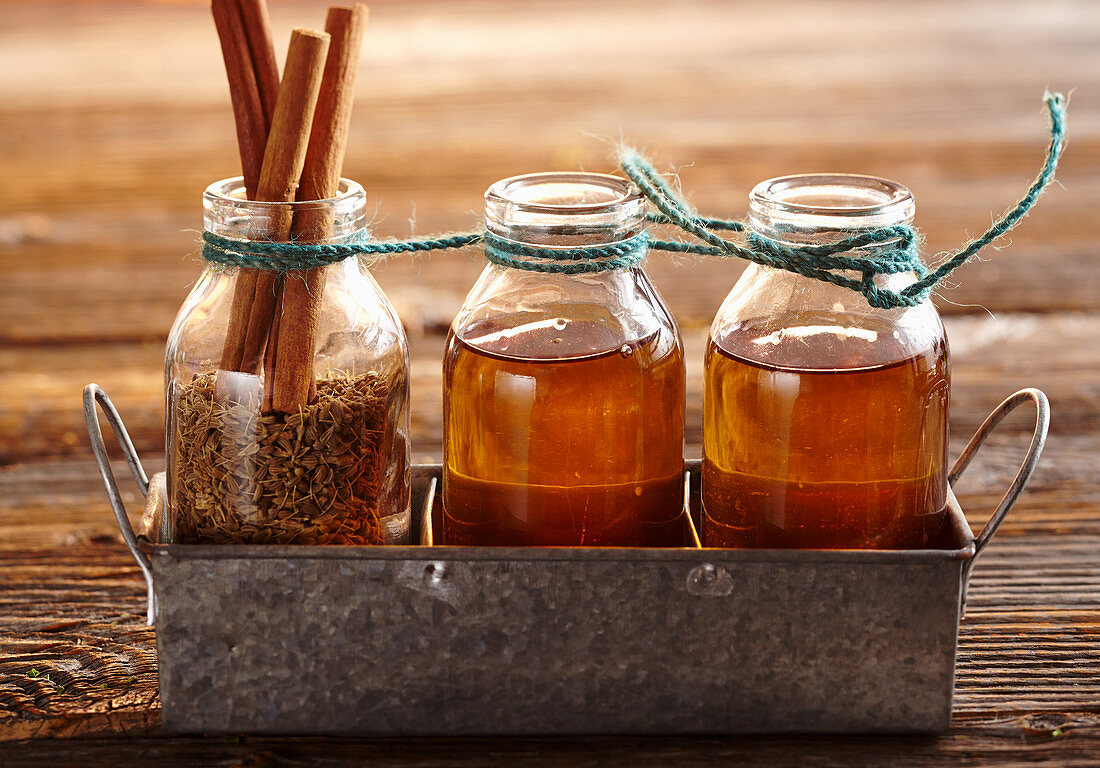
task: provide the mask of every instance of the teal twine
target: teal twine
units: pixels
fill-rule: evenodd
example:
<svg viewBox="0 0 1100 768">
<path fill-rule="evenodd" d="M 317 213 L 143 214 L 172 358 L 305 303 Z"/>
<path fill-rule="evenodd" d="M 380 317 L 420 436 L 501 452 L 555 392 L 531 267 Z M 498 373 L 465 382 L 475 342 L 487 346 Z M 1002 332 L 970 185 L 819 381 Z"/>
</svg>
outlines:
<svg viewBox="0 0 1100 768">
<path fill-rule="evenodd" d="M 483 236 L 485 244 L 485 256 L 490 262 L 507 267 L 547 273 L 566 274 L 588 273 L 629 267 L 644 259 L 648 249 L 648 233 L 643 232 L 626 240 L 613 243 L 569 248 L 556 248 L 536 247 L 501 238 L 487 232 Z"/>
<path fill-rule="evenodd" d="M 686 202 L 678 196 L 645 158 L 632 149 L 624 150 L 620 159 L 623 170 L 660 213 L 649 217 L 658 223 L 672 225 L 697 238 L 701 243 L 655 240 L 650 242 L 650 248 L 670 252 L 742 258 L 762 265 L 783 269 L 860 292 L 872 307 L 897 308 L 917 305 L 925 300 L 937 284 L 989 244 L 1006 233 L 1024 217 L 1053 179 L 1064 145 L 1066 110 L 1066 99 L 1062 94 L 1046 92 L 1043 97 L 1051 119 L 1050 140 L 1042 169 L 1024 196 L 983 234 L 973 239 L 930 272 L 919 257 L 920 237 L 912 227 L 903 225 L 867 230 L 827 245 L 791 247 L 752 233 L 748 234 L 743 245 L 716 235 L 712 230 L 744 231 L 744 225 L 735 221 L 700 217 Z M 874 281 L 875 276 L 907 271 L 916 273 L 918 280 L 900 291 L 881 288 Z M 843 255 L 876 243 L 887 246 L 867 255 Z M 858 280 L 837 272 L 854 271 L 862 276 Z"/>
<path fill-rule="evenodd" d="M 423 239 L 374 241 L 366 232 L 334 245 L 232 239 L 204 231 L 202 257 L 214 265 L 284 272 L 322 267 L 354 256 L 381 257 L 397 254 L 461 248 L 484 242 L 486 258 L 492 263 L 525 270 L 566 274 L 626 268 L 644 259 L 647 249 L 712 256 L 736 257 L 799 274 L 860 292 L 874 308 L 897 308 L 917 305 L 925 300 L 938 283 L 996 239 L 1005 234 L 1025 216 L 1053 179 L 1064 146 L 1067 99 L 1060 93 L 1047 93 L 1043 97 L 1051 119 L 1050 140 L 1042 169 L 1022 199 L 983 233 L 930 271 L 919 258 L 920 236 L 912 226 L 900 225 L 862 231 L 833 243 L 816 246 L 791 247 L 750 232 L 744 235 L 744 245 L 719 236 L 716 231 L 745 232 L 745 225 L 738 221 L 700 216 L 675 192 L 646 159 L 632 149 L 625 149 L 621 157 L 622 169 L 658 211 L 647 216 L 650 222 L 676 227 L 702 242 L 651 240 L 645 232 L 619 243 L 563 248 L 537 247 L 508 240 L 489 233 L 458 233 Z M 880 288 L 874 277 L 912 271 L 918 280 L 900 291 Z M 876 244 L 882 247 L 865 254 L 852 253 Z M 859 280 L 847 275 L 858 272 Z"/>
<path fill-rule="evenodd" d="M 481 241 L 481 235 L 476 233 L 454 234 L 432 238 L 398 241 L 373 241 L 368 233 L 362 232 L 342 242 L 333 244 L 310 244 L 226 238 L 204 230 L 202 237 L 202 256 L 207 262 L 223 267 L 253 269 L 280 272 L 306 270 L 338 263 L 354 256 L 381 257 L 410 252 L 423 252 L 468 246 Z"/>
<path fill-rule="evenodd" d="M 380 257 L 403 253 L 462 248 L 484 242 L 486 259 L 494 263 L 513 268 L 547 273 L 572 274 L 626 268 L 642 260 L 647 252 L 648 234 L 643 232 L 627 240 L 613 243 L 569 248 L 536 247 L 505 239 L 489 233 L 464 233 L 424 239 L 397 241 L 374 241 L 364 232 L 338 244 L 309 244 L 228 238 L 209 232 L 202 232 L 202 256 L 209 263 L 228 268 L 246 268 L 285 273 L 330 265 L 354 256 Z"/>
</svg>

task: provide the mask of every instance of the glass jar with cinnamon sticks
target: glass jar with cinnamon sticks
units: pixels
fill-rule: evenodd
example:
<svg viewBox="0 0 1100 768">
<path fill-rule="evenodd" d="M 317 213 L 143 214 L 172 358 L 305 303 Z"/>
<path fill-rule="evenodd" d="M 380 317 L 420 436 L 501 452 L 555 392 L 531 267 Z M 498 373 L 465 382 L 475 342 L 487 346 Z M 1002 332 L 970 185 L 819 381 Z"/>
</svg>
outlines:
<svg viewBox="0 0 1100 768">
<path fill-rule="evenodd" d="M 171 332 L 166 353 L 168 486 L 172 540 L 180 543 L 378 544 L 404 541 L 409 526 L 408 357 L 405 335 L 395 312 L 368 271 L 354 258 L 304 273 L 207 268 L 182 307 Z M 289 219 L 295 232 L 325 221 L 329 236 L 309 238 L 314 242 L 340 242 L 362 231 L 366 197 L 360 185 L 342 179 L 337 198 L 317 201 L 277 203 L 246 200 L 241 178 L 211 184 L 204 195 L 205 230 L 221 237 L 244 240 L 270 230 L 279 219 Z M 240 357 L 250 338 L 235 329 L 240 287 L 244 282 L 261 283 L 252 290 L 276 296 L 272 311 L 254 297 L 244 317 L 264 341 L 258 352 Z M 295 300 L 297 283 L 302 295 L 315 297 L 308 307 Z M 313 350 L 308 356 L 278 354 L 290 349 Z"/>
<path fill-rule="evenodd" d="M 409 531 L 408 350 L 401 323 L 376 282 L 356 259 L 314 264 L 291 253 L 288 261 L 240 261 L 207 269 L 183 304 L 172 329 L 166 351 L 169 536 L 176 543 L 371 544 L 404 542 Z M 367 14 L 365 6 L 329 8 L 324 31 L 294 29 L 281 78 L 277 72 L 264 0 L 213 0 L 212 6 L 229 82 L 244 176 L 211 185 L 204 194 L 205 240 L 220 239 L 225 254 L 284 243 L 324 245 L 361 237 L 364 227 L 365 194 L 361 185 L 339 178 L 347 142 L 358 60 Z"/>
</svg>

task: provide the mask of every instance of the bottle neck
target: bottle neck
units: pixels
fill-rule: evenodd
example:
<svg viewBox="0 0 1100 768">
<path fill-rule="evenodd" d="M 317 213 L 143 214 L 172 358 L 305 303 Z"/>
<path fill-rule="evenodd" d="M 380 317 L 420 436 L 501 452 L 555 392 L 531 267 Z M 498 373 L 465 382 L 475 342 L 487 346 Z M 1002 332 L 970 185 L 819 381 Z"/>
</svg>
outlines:
<svg viewBox="0 0 1100 768">
<path fill-rule="evenodd" d="M 338 195 L 332 199 L 285 203 L 247 200 L 245 194 L 243 180 L 239 177 L 213 183 L 203 193 L 204 227 L 206 231 L 224 237 L 240 239 L 273 238 L 280 240 L 294 238 L 312 242 L 340 242 L 362 231 L 366 224 L 365 190 L 358 183 L 341 178 Z"/>
<path fill-rule="evenodd" d="M 915 203 L 909 190 L 899 183 L 876 177 L 847 174 L 808 174 L 775 178 L 758 184 L 750 193 L 749 208 L 749 221 L 752 231 L 759 236 L 785 244 L 798 246 L 828 244 L 867 230 L 912 223 L 915 211 Z M 872 247 L 880 248 L 890 243 L 884 243 Z"/>
<path fill-rule="evenodd" d="M 645 202 L 639 191 L 626 179 L 603 174 L 585 173 L 538 173 L 504 179 L 491 186 L 485 194 L 485 222 L 488 233 L 516 243 L 533 246 L 565 249 L 621 242 L 641 234 L 645 228 Z"/>
</svg>

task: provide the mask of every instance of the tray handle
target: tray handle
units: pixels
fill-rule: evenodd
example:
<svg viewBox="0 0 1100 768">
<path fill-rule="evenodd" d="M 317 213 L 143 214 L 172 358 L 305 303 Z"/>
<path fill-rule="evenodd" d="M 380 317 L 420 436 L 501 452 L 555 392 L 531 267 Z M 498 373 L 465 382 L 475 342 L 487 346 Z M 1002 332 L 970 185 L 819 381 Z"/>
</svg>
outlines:
<svg viewBox="0 0 1100 768">
<path fill-rule="evenodd" d="M 1050 416 L 1048 399 L 1042 391 L 1034 388 L 1025 388 L 1007 398 L 985 419 L 955 463 L 948 477 L 949 484 L 953 487 L 990 434 L 1005 417 L 1023 403 L 1030 400 L 1035 404 L 1037 410 L 1035 427 L 1029 448 L 1013 481 L 990 518 L 975 540 L 975 552 L 965 567 L 963 574 L 964 584 L 968 581 L 978 556 L 982 553 L 1021 494 L 1035 470 L 1047 437 Z"/>
<path fill-rule="evenodd" d="M 148 496 L 149 480 L 121 418 L 106 393 L 96 383 L 90 383 L 83 390 L 83 401 L 85 418 L 93 452 L 111 504 L 118 526 L 127 545 L 142 571 L 147 585 L 147 624 L 152 626 L 154 622 L 155 604 L 152 573 L 150 560 L 142 550 L 128 516 L 112 470 L 95 408 L 98 403 L 121 446 L 133 477 L 143 496 Z"/>
</svg>

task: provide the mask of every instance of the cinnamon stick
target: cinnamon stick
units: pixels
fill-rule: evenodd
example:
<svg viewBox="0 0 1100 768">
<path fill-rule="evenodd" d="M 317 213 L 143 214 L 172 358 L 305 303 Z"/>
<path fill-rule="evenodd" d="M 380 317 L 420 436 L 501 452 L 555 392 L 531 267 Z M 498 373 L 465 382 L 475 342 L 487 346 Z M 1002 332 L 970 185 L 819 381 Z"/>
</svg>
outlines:
<svg viewBox="0 0 1100 768">
<path fill-rule="evenodd" d="M 250 199 L 255 199 L 279 84 L 279 79 L 265 0 L 212 0 L 211 8 L 220 39 L 234 113 L 246 195 Z M 220 368 L 232 371 L 243 370 L 242 363 L 246 329 L 255 294 L 257 275 L 255 270 L 241 270 L 237 276 Z"/>
<path fill-rule="evenodd" d="M 244 27 L 247 43 L 264 113 L 267 117 L 268 129 L 274 112 L 280 81 L 272 36 L 269 12 L 265 0 L 237 0 Z"/>
<path fill-rule="evenodd" d="M 368 16 L 367 6 L 358 4 L 351 8 L 333 7 L 328 10 L 325 28 L 332 40 L 326 62 L 297 197 L 298 201 L 328 199 L 337 196 L 346 148 L 362 39 Z M 326 275 L 325 268 L 317 268 L 298 274 L 288 275 L 284 281 L 281 305 L 273 329 L 264 366 L 272 395 L 268 406 L 279 412 L 293 413 L 306 406 L 315 395 L 314 360 L 319 313 Z M 331 210 L 317 208 L 298 211 L 293 224 L 293 239 L 297 242 L 319 242 L 331 238 L 333 223 Z"/>
<path fill-rule="evenodd" d="M 296 28 L 292 35 L 257 189 L 257 199 L 276 202 L 292 202 L 296 196 L 329 40 L 327 33 Z M 236 366 L 222 368 L 252 373 L 259 369 L 275 309 L 278 285 L 273 273 L 255 270 L 255 288 L 251 305 L 243 316 L 243 340 L 239 361 Z M 290 209 L 273 206 L 266 220 L 254 220 L 250 237 L 277 240 L 288 240 L 292 221 Z M 227 335 L 226 346 L 228 350 L 230 340 Z M 227 361 L 223 351 L 223 363 Z"/>
<path fill-rule="evenodd" d="M 272 111 L 264 109 L 265 95 L 261 93 L 261 81 L 257 79 L 244 19 L 238 0 L 212 0 L 211 9 L 220 40 L 229 86 L 245 186 L 248 197 L 254 200 L 261 168 L 264 150 L 269 130 Z M 274 87 L 264 79 L 263 88 L 272 88 L 268 98 L 274 99 L 278 84 L 276 71 Z"/>
</svg>

